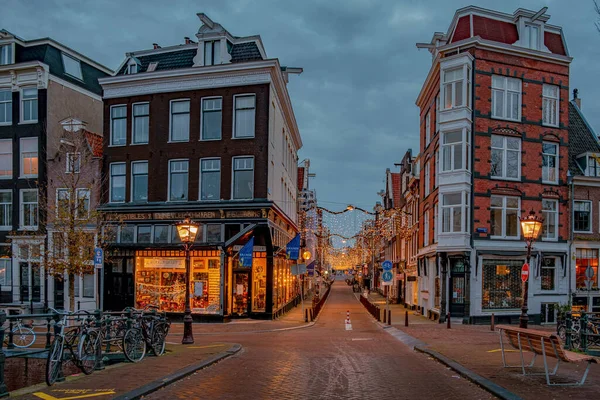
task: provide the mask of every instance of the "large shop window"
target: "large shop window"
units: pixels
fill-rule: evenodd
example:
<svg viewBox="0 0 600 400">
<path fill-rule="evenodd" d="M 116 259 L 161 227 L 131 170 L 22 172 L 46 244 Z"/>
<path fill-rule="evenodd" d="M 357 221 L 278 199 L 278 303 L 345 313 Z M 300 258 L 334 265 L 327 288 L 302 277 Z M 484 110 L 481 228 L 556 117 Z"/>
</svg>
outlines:
<svg viewBox="0 0 600 400">
<path fill-rule="evenodd" d="M 132 144 L 147 144 L 149 136 L 149 103 L 144 103 L 140 104 L 133 104 L 133 137 Z"/>
<path fill-rule="evenodd" d="M 542 212 L 544 220 L 543 224 L 542 237 L 543 240 L 554 240 L 558 239 L 558 200 L 542 199 Z"/>
<path fill-rule="evenodd" d="M 490 220 L 491 224 L 491 236 L 499 238 L 509 238 L 514 239 L 519 237 L 519 223 L 518 218 L 520 207 L 520 198 L 516 197 L 500 196 L 491 196 L 491 201 L 490 206 L 491 212 L 491 216 Z"/>
<path fill-rule="evenodd" d="M 9 89 L 2 89 L 0 92 L 0 124 L 4 124 L 9 125 L 12 121 L 12 91 Z"/>
<path fill-rule="evenodd" d="M 491 166 L 491 177 L 514 180 L 520 179 L 521 138 L 492 135 Z"/>
<path fill-rule="evenodd" d="M 267 282 L 266 273 L 266 258 L 254 258 L 253 263 L 253 272 L 252 309 L 253 312 L 266 312 L 266 280 Z"/>
<path fill-rule="evenodd" d="M 494 75 L 492 78 L 492 117 L 495 118 L 519 121 L 521 118 L 521 80 L 519 79 Z"/>
<path fill-rule="evenodd" d="M 442 171 L 446 172 L 458 170 L 469 170 L 469 132 L 467 129 L 457 130 L 458 131 L 444 132 L 442 135 L 441 156 L 442 154 Z"/>
<path fill-rule="evenodd" d="M 202 113 L 201 136 L 201 140 L 217 140 L 221 139 L 222 115 L 222 98 L 206 98 L 202 100 Z"/>
<path fill-rule="evenodd" d="M 522 292 L 521 269 L 523 264 L 523 260 L 515 260 L 483 259 L 483 283 L 482 310 L 507 309 L 517 309 L 521 307 L 522 299 Z"/>
<path fill-rule="evenodd" d="M 557 143 L 552 143 L 544 142 L 542 145 L 542 155 L 543 159 L 542 174 L 542 181 L 545 183 L 558 183 L 558 167 L 559 147 Z"/>
<path fill-rule="evenodd" d="M 252 199 L 254 195 L 254 157 L 238 157 L 233 159 L 234 166 L 233 187 L 233 199 Z"/>
<path fill-rule="evenodd" d="M 185 300 L 185 258 L 154 257 L 136 257 L 136 307 L 142 308 L 150 304 L 158 305 L 161 311 L 174 312 L 184 312 Z M 190 292 L 192 312 L 204 314 L 219 314 L 221 309 L 220 294 L 220 262 L 218 258 L 192 257 L 191 266 Z"/>
<path fill-rule="evenodd" d="M 220 172 L 221 164 L 220 159 L 202 159 L 200 162 L 200 168 L 201 172 L 200 181 L 201 190 L 200 197 L 201 200 L 210 200 L 214 201 L 220 199 L 220 178 L 221 170 Z"/>
<path fill-rule="evenodd" d="M 274 259 L 273 290 L 273 297 L 274 309 L 277 310 L 288 302 L 298 291 L 296 280 L 296 278 L 290 274 L 290 261 L 284 259 L 276 258 Z"/>
<path fill-rule="evenodd" d="M 579 201 L 575 200 L 573 204 L 573 228 L 575 232 L 591 232 L 592 229 L 591 224 L 591 201 Z"/>
<path fill-rule="evenodd" d="M 442 233 L 457 233 L 466 232 L 466 211 L 468 208 L 468 194 L 465 192 L 460 192 L 458 193 L 451 193 L 443 194 L 442 205 Z"/>
<path fill-rule="evenodd" d="M 111 107 L 111 146 L 122 146 L 126 144 L 126 136 L 127 107 L 124 105 L 120 106 L 115 106 Z"/>
<path fill-rule="evenodd" d="M 169 178 L 169 201 L 187 201 L 188 197 L 188 170 L 189 164 L 188 160 L 171 160 L 169 163 L 169 169 L 170 173 Z"/>
<path fill-rule="evenodd" d="M 598 288 L 598 249 L 576 249 L 576 289 L 586 289 L 586 271 L 589 266 L 594 270 L 594 275 L 592 287 Z"/>
<path fill-rule="evenodd" d="M 465 65 L 457 68 L 454 68 L 443 71 L 443 89 L 444 109 L 449 109 L 461 107 L 466 105 L 470 107 L 470 84 L 471 68 Z"/>
</svg>

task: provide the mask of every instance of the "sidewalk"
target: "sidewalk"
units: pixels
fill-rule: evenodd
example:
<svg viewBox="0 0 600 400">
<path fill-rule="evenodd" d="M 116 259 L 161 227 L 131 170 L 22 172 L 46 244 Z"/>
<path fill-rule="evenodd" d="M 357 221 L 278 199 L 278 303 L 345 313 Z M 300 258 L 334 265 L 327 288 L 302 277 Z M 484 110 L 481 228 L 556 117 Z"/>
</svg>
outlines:
<svg viewBox="0 0 600 400">
<path fill-rule="evenodd" d="M 519 369 L 503 369 L 498 331 L 491 331 L 490 325 L 472 325 L 452 324 L 449 330 L 446 325 L 429 320 L 408 310 L 409 326 L 404 326 L 405 308 L 401 305 L 389 305 L 392 312 L 392 327 L 397 329 L 388 329 L 388 332 L 395 336 L 393 331 L 404 333 L 402 341 L 411 343 L 416 347 L 421 341 L 424 346 L 456 362 L 462 366 L 525 399 L 585 399 L 596 398 L 600 392 L 600 365 L 592 365 L 585 386 L 573 387 L 546 386 L 545 376 L 523 376 Z M 564 378 L 571 380 L 579 380 L 587 364 L 569 364 L 561 363 L 558 371 L 556 381 L 565 382 Z M 519 352 L 509 347 L 507 354 L 507 364 L 512 365 L 520 365 Z M 385 307 L 385 298 L 373 292 L 368 298 L 384 309 Z M 535 373 L 543 372 L 543 363 L 541 357 L 537 357 Z M 531 326 L 535 329 L 554 330 L 555 326 Z M 550 368 L 554 368 L 555 360 L 549 359 Z M 531 355 L 527 354 L 525 362 L 531 361 Z"/>
<path fill-rule="evenodd" d="M 439 325 L 439 322 L 430 320 L 416 311 L 404 307 L 404 305 L 398 304 L 389 304 L 389 309 L 391 312 L 392 321 L 391 326 L 397 326 L 401 325 L 404 326 L 405 322 L 406 313 L 408 313 L 409 322 L 409 326 L 414 324 Z M 372 303 L 377 305 L 382 311 L 386 309 L 386 298 L 377 292 L 372 291 L 369 295 L 365 292 L 361 293 L 367 296 L 368 300 Z M 382 322 L 383 320 L 383 312 L 382 314 Z"/>
<path fill-rule="evenodd" d="M 175 346 L 167 345 L 167 353 L 160 357 L 148 356 L 138 363 L 121 363 L 110 366 L 101 371 L 95 371 L 92 375 L 86 376 L 81 373 L 67 378 L 64 382 L 49 387 L 44 383 L 11 392 L 9 396 L 21 399 L 41 399 L 50 400 L 94 397 L 110 399 L 116 398 L 136 389 L 144 388 L 140 393 L 149 388 L 170 383 L 213 363 L 229 356 L 240 350 L 241 346 L 230 343 L 215 342 L 202 345 Z"/>
</svg>

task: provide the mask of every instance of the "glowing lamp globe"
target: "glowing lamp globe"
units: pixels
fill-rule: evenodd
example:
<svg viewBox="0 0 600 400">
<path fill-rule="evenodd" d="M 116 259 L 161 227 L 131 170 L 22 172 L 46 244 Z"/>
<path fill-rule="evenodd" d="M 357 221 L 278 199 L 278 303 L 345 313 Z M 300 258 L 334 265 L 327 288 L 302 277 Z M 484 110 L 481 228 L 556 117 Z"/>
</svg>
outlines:
<svg viewBox="0 0 600 400">
<path fill-rule="evenodd" d="M 526 218 L 520 218 L 521 229 L 525 240 L 531 241 L 536 240 L 539 235 L 541 231 L 543 222 L 542 218 L 536 216 L 534 211 L 532 210 Z"/>
<path fill-rule="evenodd" d="M 310 259 L 311 258 L 311 254 L 310 251 L 307 250 L 303 252 L 302 256 L 305 261 Z"/>
<path fill-rule="evenodd" d="M 195 241 L 199 228 L 199 224 L 196 223 L 190 220 L 190 218 L 186 218 L 186 219 L 176 224 L 177 231 L 181 242 L 186 243 L 192 243 Z"/>
</svg>

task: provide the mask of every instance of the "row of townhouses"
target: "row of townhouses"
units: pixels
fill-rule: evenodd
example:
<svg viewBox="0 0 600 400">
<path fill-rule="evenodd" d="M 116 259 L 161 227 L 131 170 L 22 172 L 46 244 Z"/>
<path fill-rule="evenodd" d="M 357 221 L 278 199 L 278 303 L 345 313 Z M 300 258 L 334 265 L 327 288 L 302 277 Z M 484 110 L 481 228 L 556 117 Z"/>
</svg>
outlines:
<svg viewBox="0 0 600 400">
<path fill-rule="evenodd" d="M 297 153 L 302 143 L 287 88 L 289 74 L 300 74 L 303 69 L 281 66 L 277 58 L 268 58 L 260 36 L 237 37 L 202 13 L 196 40 L 185 37 L 183 44 L 130 52 L 115 72 L 50 39 L 26 41 L 6 31 L 0 31 L 0 230 L 0 302 L 7 306 L 37 310 L 45 307 L 120 310 L 127 306 L 142 307 L 151 303 L 170 313 L 183 312 L 185 292 L 185 254 L 174 224 L 188 216 L 201 225 L 191 252 L 192 311 L 195 319 L 221 319 L 228 316 L 272 317 L 284 311 L 299 290 L 297 278 L 289 273 L 293 260 L 285 259 L 285 246 L 298 232 L 297 183 Z M 104 267 L 94 271 L 91 254 L 79 255 L 86 267 L 75 272 L 63 268 L 75 255 L 75 242 L 64 227 L 66 217 L 89 229 L 82 239 L 91 248 L 107 241 Z M 241 268 L 237 258 L 240 247 L 254 237 L 253 267 Z"/>
<path fill-rule="evenodd" d="M 518 320 L 522 303 L 521 268 L 526 258 L 526 247 L 518 219 L 532 210 L 544 219 L 543 230 L 533 249 L 528 301 L 530 317 L 541 323 L 555 322 L 557 307 L 563 304 L 600 312 L 598 276 L 600 225 L 600 149 L 597 135 L 584 117 L 576 89 L 570 102 L 569 69 L 572 60 L 561 27 L 551 25 L 544 9 L 539 12 L 520 9 L 508 14 L 471 6 L 457 10 L 446 33 L 435 32 L 430 42 L 416 45 L 431 52 L 432 64 L 416 102 L 420 110 L 420 147 L 417 155 L 409 149 L 401 160 L 399 172 L 387 172 L 384 206 L 402 217 L 402 228 L 385 245 L 385 258 L 395 261 L 396 279 L 389 294 L 397 301 L 418 309 L 424 314 L 443 321 L 449 314 L 471 323 L 489 322 L 493 312 L 500 321 Z M 591 290 L 586 290 L 585 272 L 590 265 L 595 273 Z"/>
</svg>

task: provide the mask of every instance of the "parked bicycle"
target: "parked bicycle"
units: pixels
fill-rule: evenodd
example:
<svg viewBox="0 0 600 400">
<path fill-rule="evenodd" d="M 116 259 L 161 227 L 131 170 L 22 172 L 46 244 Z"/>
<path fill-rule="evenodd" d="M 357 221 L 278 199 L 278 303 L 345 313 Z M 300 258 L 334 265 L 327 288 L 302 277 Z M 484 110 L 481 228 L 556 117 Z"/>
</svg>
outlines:
<svg viewBox="0 0 600 400">
<path fill-rule="evenodd" d="M 88 311 L 81 311 L 76 313 L 59 311 L 50 307 L 51 311 L 61 316 L 55 325 L 55 336 L 51 346 L 48 352 L 46 368 L 46 382 L 48 386 L 52 386 L 56 382 L 62 371 L 63 363 L 67 361 L 73 362 L 84 374 L 89 375 L 94 371 L 101 351 L 98 347 L 98 332 L 92 333 L 91 325 L 93 321 Z M 67 322 L 81 316 L 85 317 L 79 323 L 71 327 L 67 327 Z"/>
<path fill-rule="evenodd" d="M 159 308 L 155 306 L 149 306 L 143 310 L 133 309 L 137 316 L 133 326 L 126 331 L 123 340 L 123 351 L 127 359 L 132 362 L 138 362 L 142 360 L 149 348 L 157 356 L 164 354 L 166 343 L 166 339 L 170 327 L 170 323 L 163 314 L 158 314 L 156 310 Z"/>
<path fill-rule="evenodd" d="M 34 343 L 36 339 L 36 335 L 34 330 L 32 324 L 23 323 L 22 319 L 18 319 L 12 329 L 12 335 L 13 337 L 12 342 L 15 347 L 20 348 L 26 348 L 30 347 Z M 5 331 L 4 342 L 5 347 L 9 346 L 10 333 L 7 331 Z M 10 325 L 8 323 L 6 329 L 10 329 Z"/>
</svg>

